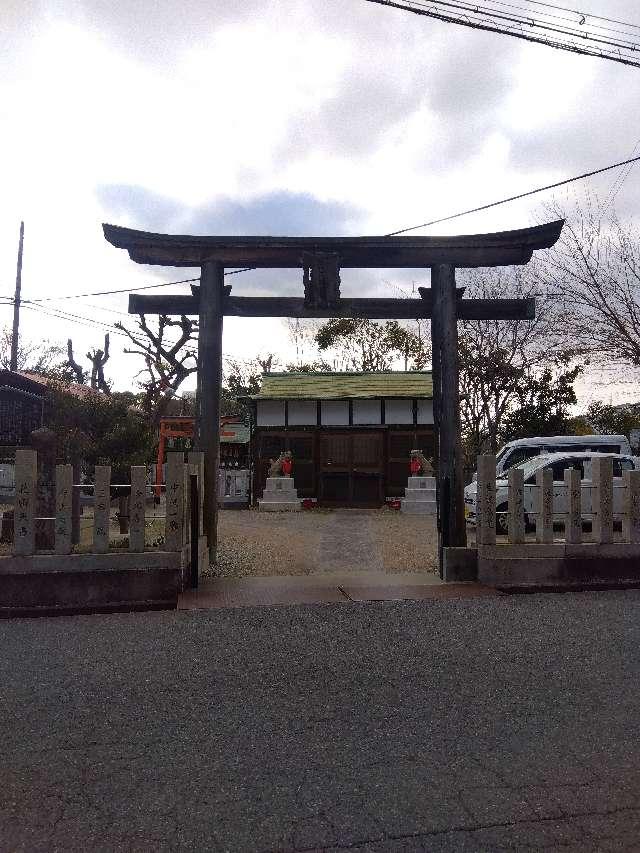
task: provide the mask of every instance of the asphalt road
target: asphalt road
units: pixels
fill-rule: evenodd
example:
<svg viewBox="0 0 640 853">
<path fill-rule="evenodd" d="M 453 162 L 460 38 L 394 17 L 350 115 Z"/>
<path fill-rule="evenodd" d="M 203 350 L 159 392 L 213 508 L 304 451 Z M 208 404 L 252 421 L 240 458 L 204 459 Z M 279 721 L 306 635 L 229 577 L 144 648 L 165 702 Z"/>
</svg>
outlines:
<svg viewBox="0 0 640 853">
<path fill-rule="evenodd" d="M 557 849 L 578 851 L 640 849 L 640 592 L 550 595 L 402 603 L 349 604 L 27 620 L 0 623 L 0 715 L 0 848 L 5 851 L 335 850 L 366 851 Z"/>
</svg>

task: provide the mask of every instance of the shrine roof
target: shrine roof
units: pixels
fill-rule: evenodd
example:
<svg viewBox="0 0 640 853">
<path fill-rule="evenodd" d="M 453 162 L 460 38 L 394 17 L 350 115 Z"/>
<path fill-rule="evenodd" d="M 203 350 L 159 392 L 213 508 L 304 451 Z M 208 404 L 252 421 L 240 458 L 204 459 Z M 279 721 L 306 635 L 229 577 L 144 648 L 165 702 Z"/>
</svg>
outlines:
<svg viewBox="0 0 640 853">
<path fill-rule="evenodd" d="M 283 400 L 288 399 L 307 400 L 365 398 L 410 398 L 431 399 L 433 395 L 431 372 L 410 371 L 406 372 L 340 373 L 272 373 L 263 375 L 260 391 L 251 398 L 257 400 Z"/>
</svg>

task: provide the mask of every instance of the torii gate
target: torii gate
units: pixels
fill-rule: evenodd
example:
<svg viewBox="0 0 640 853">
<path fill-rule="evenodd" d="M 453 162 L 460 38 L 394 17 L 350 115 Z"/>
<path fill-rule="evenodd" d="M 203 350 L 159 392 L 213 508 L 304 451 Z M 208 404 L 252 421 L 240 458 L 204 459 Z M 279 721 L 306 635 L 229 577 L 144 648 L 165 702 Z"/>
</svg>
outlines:
<svg viewBox="0 0 640 853">
<path fill-rule="evenodd" d="M 208 537 L 211 562 L 216 560 L 217 534 L 217 483 L 223 320 L 223 316 L 322 318 L 348 317 L 376 319 L 430 319 L 433 351 L 434 420 L 438 451 L 438 518 L 441 547 L 466 547 L 460 417 L 457 319 L 534 319 L 535 299 L 464 299 L 455 284 L 455 269 L 526 264 L 535 250 L 553 247 L 565 222 L 561 220 L 534 227 L 490 234 L 438 237 L 431 236 L 359 237 L 186 236 L 155 234 L 106 224 L 102 225 L 106 240 L 116 247 L 127 249 L 132 260 L 144 264 L 201 268 L 200 287 L 192 287 L 192 295 L 154 296 L 130 295 L 129 314 L 199 315 L 198 394 L 198 445 L 205 455 L 204 498 L 204 532 Z M 431 288 L 419 288 L 420 299 L 341 298 L 339 268 L 427 268 L 431 268 Z M 304 297 L 253 297 L 231 296 L 231 287 L 224 283 L 225 268 L 301 268 L 304 272 Z"/>
</svg>

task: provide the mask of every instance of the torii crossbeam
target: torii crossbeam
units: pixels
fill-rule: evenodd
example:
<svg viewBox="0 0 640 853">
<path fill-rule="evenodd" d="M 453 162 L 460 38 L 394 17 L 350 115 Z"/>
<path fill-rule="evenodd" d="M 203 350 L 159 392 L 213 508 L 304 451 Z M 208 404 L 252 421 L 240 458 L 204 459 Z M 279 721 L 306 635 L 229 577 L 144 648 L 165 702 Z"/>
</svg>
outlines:
<svg viewBox="0 0 640 853">
<path fill-rule="evenodd" d="M 324 318 L 349 317 L 380 319 L 431 319 L 433 354 L 434 417 L 438 451 L 438 517 L 441 547 L 466 547 L 463 494 L 463 464 L 461 447 L 457 319 L 534 319 L 535 299 L 465 299 L 455 284 L 455 267 L 470 268 L 526 264 L 534 251 L 554 246 L 565 222 L 561 220 L 530 228 L 489 234 L 436 237 L 356 237 L 186 236 L 156 234 L 103 224 L 104 236 L 114 247 L 127 249 L 132 260 L 139 263 L 181 267 L 201 267 L 200 286 L 192 288 L 192 295 L 155 296 L 131 295 L 128 312 L 136 314 L 191 314 L 199 316 L 198 407 L 198 447 L 205 453 L 204 530 L 208 537 L 211 561 L 215 562 L 217 541 L 217 475 L 219 448 L 219 418 L 222 371 L 223 316 Z M 341 298 L 339 268 L 431 268 L 431 288 L 419 288 L 420 299 Z M 304 298 L 232 296 L 224 280 L 225 268 L 297 268 L 304 270 Z"/>
</svg>

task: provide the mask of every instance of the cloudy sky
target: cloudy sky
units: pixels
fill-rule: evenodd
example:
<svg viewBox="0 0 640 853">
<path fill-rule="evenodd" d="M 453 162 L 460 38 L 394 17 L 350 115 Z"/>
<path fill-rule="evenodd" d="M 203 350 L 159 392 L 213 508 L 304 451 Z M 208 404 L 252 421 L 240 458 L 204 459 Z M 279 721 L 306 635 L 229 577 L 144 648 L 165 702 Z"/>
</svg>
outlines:
<svg viewBox="0 0 640 853">
<path fill-rule="evenodd" d="M 105 221 L 153 231 L 223 234 L 379 234 L 410 226 L 624 159 L 640 148 L 640 70 L 434 21 L 359 0 L 184 0 L 122 0 L 0 0 L 0 295 L 13 295 L 19 221 L 26 220 L 23 297 L 40 299 L 135 287 L 184 277 L 182 270 L 140 267 L 104 241 L 100 225 Z M 80 353 L 97 344 L 106 327 L 125 316 L 127 295 L 52 300 L 22 312 L 21 331 L 26 338 L 64 342 L 71 335 Z M 538 220 L 546 195 L 413 233 L 472 233 L 527 226 Z M 230 356 L 249 357 L 285 346 L 286 332 L 279 321 L 227 319 L 223 349 Z M 392 295 L 393 282 L 409 287 L 419 272 L 344 274 L 346 291 L 363 295 Z M 300 292 L 299 275 L 252 272 L 233 278 L 234 293 Z M 581 0 L 581 10 L 640 24 L 637 0 Z M 113 355 L 107 373 L 119 388 L 131 387 L 136 361 L 121 353 L 125 338 L 112 334 Z M 640 166 L 630 174 L 616 200 L 623 219 L 636 216 L 640 185 Z M 616 176 L 613 172 L 584 184 L 605 196 Z M 610 396 L 610 389 L 584 384 L 581 397 Z M 0 325 L 11 324 L 11 308 L 1 307 Z M 65 320 L 51 316 L 52 308 L 76 315 Z M 637 385 L 620 392 L 639 397 Z M 185 293 L 187 284 L 169 290 Z"/>
</svg>

